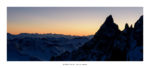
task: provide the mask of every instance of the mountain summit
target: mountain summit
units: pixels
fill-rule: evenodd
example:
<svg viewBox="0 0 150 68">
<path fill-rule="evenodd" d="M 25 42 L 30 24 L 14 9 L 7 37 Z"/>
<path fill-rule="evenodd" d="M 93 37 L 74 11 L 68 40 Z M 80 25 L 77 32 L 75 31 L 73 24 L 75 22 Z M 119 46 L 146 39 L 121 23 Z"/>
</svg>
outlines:
<svg viewBox="0 0 150 68">
<path fill-rule="evenodd" d="M 94 37 L 95 38 L 99 38 L 101 36 L 106 36 L 110 37 L 113 36 L 118 32 L 119 32 L 118 26 L 115 24 L 113 19 L 112 15 L 111 15 L 107 17 L 104 23 L 103 25 L 102 23 L 102 25 L 98 31 L 96 33 Z"/>
<path fill-rule="evenodd" d="M 109 15 L 106 19 L 104 23 L 114 23 L 114 21 L 112 15 Z"/>
</svg>

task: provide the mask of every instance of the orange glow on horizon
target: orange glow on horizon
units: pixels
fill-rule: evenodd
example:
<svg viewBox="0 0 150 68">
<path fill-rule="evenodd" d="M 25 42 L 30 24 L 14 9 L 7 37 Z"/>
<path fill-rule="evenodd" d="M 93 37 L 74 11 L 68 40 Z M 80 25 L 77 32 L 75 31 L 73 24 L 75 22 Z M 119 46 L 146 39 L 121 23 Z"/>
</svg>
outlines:
<svg viewBox="0 0 150 68">
<path fill-rule="evenodd" d="M 22 25 L 23 24 L 7 24 L 8 27 L 7 28 L 8 33 L 14 34 L 16 35 L 22 33 L 31 33 L 46 34 L 50 33 L 55 34 L 61 34 L 68 35 L 79 36 L 83 36 L 94 35 L 100 27 L 101 27 L 105 20 L 105 17 L 104 20 L 99 21 L 95 19 L 96 20 L 95 22 L 97 23 L 93 23 L 92 24 L 93 20 L 87 20 L 89 21 L 83 20 L 77 20 L 82 24 L 75 24 L 77 21 L 74 20 L 66 22 L 65 22 L 66 24 L 58 22 L 52 23 L 54 24 L 49 23 L 48 19 L 46 22 L 46 20 L 42 21 L 44 20 L 35 21 L 37 22 L 34 24 L 26 24 L 26 23 Z M 118 19 L 114 19 L 114 21 L 118 26 L 118 28 L 122 31 L 124 29 L 125 25 L 125 23 L 119 23 L 117 22 L 122 22 L 125 20 Z M 132 24 L 134 26 L 133 24 L 136 22 L 136 17 L 134 20 L 129 23 L 132 23 L 128 25 L 130 26 Z M 42 24 L 37 24 L 41 22 L 42 22 L 44 23 Z M 90 23 L 88 24 L 85 23 Z M 30 23 L 29 21 L 28 23 Z"/>
<path fill-rule="evenodd" d="M 84 26 L 83 25 L 76 27 L 72 27 L 72 28 L 68 26 L 68 27 L 61 26 L 63 27 L 58 29 L 50 28 L 46 27 L 49 25 L 45 26 L 44 26 L 41 28 L 41 26 L 37 25 L 39 26 L 34 26 L 33 28 L 32 25 L 27 28 L 26 28 L 22 26 L 15 27 L 17 26 L 13 25 L 15 26 L 11 25 L 11 27 L 9 24 L 7 29 L 8 33 L 10 33 L 16 35 L 22 33 L 27 33 L 36 34 L 34 33 L 43 34 L 49 34 L 47 33 L 58 34 L 68 35 L 77 36 L 83 36 L 94 35 L 101 26 L 102 24 L 98 25 L 94 27 L 96 28 L 92 28 L 95 26 L 93 24 L 93 26 L 91 25 L 90 25 L 86 26 L 88 25 Z M 118 26 L 118 27 L 121 31 L 125 28 L 123 27 Z M 32 27 L 32 28 L 31 30 L 29 27 Z M 122 24 L 120 25 L 125 25 L 123 24 Z M 60 27 L 59 25 L 58 27 Z M 40 29 L 38 29 L 39 27 Z M 19 28 L 21 29 L 18 29 Z"/>
<path fill-rule="evenodd" d="M 112 15 L 115 23 L 117 24 L 119 29 L 122 31 L 124 28 L 126 23 L 128 23 L 130 27 L 130 25 L 134 26 L 134 23 L 138 20 L 141 15 L 143 15 L 143 8 L 141 7 L 41 7 L 43 8 L 35 7 L 8 7 L 7 10 L 7 32 L 12 34 L 29 33 L 47 34 L 48 33 L 60 34 L 69 35 L 74 35 L 81 36 L 94 35 L 104 22 L 105 21 L 107 16 Z"/>
</svg>

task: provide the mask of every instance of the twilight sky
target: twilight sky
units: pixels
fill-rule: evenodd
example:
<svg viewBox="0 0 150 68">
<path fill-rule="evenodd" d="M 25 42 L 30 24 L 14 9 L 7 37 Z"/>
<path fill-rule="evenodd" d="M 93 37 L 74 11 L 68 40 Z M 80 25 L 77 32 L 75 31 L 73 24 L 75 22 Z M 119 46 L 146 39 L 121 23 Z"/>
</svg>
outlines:
<svg viewBox="0 0 150 68">
<path fill-rule="evenodd" d="M 39 34 L 48 33 L 52 33 L 70 35 L 81 35 L 79 36 L 88 35 L 95 34 L 95 33 L 104 22 L 107 16 L 112 15 L 116 24 L 118 24 L 120 30 L 123 30 L 126 22 L 127 23 L 130 25 L 134 25 L 134 23 L 138 20 L 141 15 L 143 15 L 143 8 L 141 7 L 8 7 L 7 10 L 7 32 L 10 33 L 14 34 L 25 33 L 41 33 Z"/>
</svg>

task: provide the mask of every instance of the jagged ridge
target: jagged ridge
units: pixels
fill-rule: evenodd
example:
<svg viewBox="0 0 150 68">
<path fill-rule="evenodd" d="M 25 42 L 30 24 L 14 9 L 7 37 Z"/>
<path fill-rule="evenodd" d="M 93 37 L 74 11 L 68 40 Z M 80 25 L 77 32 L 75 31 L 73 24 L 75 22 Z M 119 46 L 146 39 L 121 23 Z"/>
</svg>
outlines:
<svg viewBox="0 0 150 68">
<path fill-rule="evenodd" d="M 134 61 L 139 60 L 137 61 L 143 60 L 143 16 L 139 17 L 141 18 L 135 23 L 135 25 L 133 29 L 132 24 L 130 28 L 127 23 L 125 26 L 125 29 L 122 31 L 119 30 L 117 25 L 114 22 L 114 21 L 111 14 L 110 16 L 107 17 L 104 23 L 100 28 L 95 34 L 93 38 L 77 50 L 75 50 L 72 52 L 66 52 L 58 56 L 55 56 L 50 59 L 50 60 L 55 61 L 66 61 L 64 60 L 73 61 L 98 61 L 102 60 L 109 61 L 123 61 L 127 60 Z"/>
</svg>

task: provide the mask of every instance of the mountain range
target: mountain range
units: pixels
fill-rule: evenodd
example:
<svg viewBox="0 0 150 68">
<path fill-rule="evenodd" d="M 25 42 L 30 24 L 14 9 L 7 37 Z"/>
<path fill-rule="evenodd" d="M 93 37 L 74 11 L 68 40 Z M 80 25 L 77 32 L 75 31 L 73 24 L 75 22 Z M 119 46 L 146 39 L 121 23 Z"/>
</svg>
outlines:
<svg viewBox="0 0 150 68">
<path fill-rule="evenodd" d="M 78 48 L 78 49 L 71 52 L 66 51 L 66 52 L 61 54 L 61 55 L 54 56 L 49 60 L 54 61 L 143 61 L 143 16 L 140 17 L 135 24 L 134 27 L 131 24 L 130 28 L 128 24 L 125 25 L 125 29 L 122 31 L 121 32 L 118 28 L 118 25 L 114 23 L 114 21 L 112 15 L 111 15 L 107 17 L 105 21 L 99 29 L 95 34 L 92 39 L 87 42 L 82 46 Z"/>
<path fill-rule="evenodd" d="M 114 23 L 113 16 L 111 15 L 109 15 L 104 22 L 100 27 L 98 31 L 93 35 L 87 36 L 74 36 L 58 34 L 35 34 L 23 33 L 16 35 L 12 35 L 14 34 L 7 33 L 7 60 L 10 61 L 143 61 L 143 16 L 142 16 L 136 21 L 134 26 L 129 26 L 126 22 L 124 30 L 119 30 L 118 25 Z"/>
<path fill-rule="evenodd" d="M 46 61 L 50 60 L 51 55 L 52 56 L 59 55 L 64 52 L 67 51 L 71 52 L 73 50 L 77 49 L 90 39 L 92 38 L 92 35 L 88 36 L 73 36 L 69 35 L 55 34 L 33 34 L 23 33 L 16 35 L 12 35 L 14 34 L 7 33 L 7 60 L 10 61 L 38 61 L 36 60 L 41 61 Z"/>
</svg>

